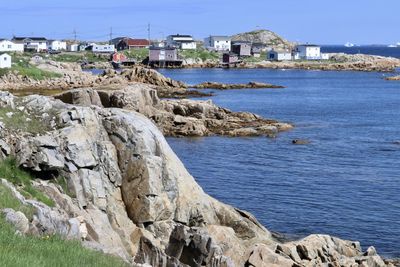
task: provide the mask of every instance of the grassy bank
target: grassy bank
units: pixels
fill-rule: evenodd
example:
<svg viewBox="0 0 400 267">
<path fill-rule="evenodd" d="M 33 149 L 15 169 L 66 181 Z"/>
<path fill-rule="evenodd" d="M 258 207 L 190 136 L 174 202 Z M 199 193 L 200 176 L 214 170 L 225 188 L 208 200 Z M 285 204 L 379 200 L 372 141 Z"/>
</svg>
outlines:
<svg viewBox="0 0 400 267">
<path fill-rule="evenodd" d="M 75 266 L 118 267 L 129 266 L 121 260 L 115 257 L 110 256 L 94 251 L 83 248 L 78 241 L 67 241 L 55 236 L 47 236 L 41 237 L 16 235 L 13 226 L 7 223 L 2 215 L 0 217 L 0 260 L 1 266 L 30 267 L 70 267 Z M 12 208 L 15 210 L 23 212 L 28 218 L 32 218 L 33 211 L 32 207 L 22 205 L 12 194 L 10 189 L 0 183 L 0 210 L 6 208 Z"/>
<path fill-rule="evenodd" d="M 191 50 L 180 50 L 179 53 L 180 57 L 184 59 L 200 59 L 204 61 L 208 60 L 213 61 L 219 61 L 220 56 L 217 52 L 211 51 L 209 51 L 203 48 L 197 48 L 199 49 Z"/>
<path fill-rule="evenodd" d="M 51 207 L 55 205 L 53 200 L 49 198 L 44 194 L 32 186 L 32 180 L 34 177 L 29 173 L 23 170 L 18 167 L 15 159 L 10 157 L 6 159 L 1 161 L 0 162 L 0 178 L 3 178 L 9 181 L 15 185 L 18 186 L 21 193 L 25 198 L 31 199 L 35 199 Z"/>
<path fill-rule="evenodd" d="M 43 119 L 34 117 L 35 116 L 30 116 L 24 112 L 20 110 L 7 107 L 0 107 L 0 121 L 4 124 L 7 129 L 12 130 L 19 130 L 30 133 L 34 134 L 38 134 L 43 133 L 48 130 L 49 130 L 49 126 Z"/>
<path fill-rule="evenodd" d="M 18 75 L 25 76 L 31 78 L 35 80 L 41 80 L 54 78 L 58 78 L 62 76 L 61 74 L 42 70 L 33 65 L 29 63 L 30 59 L 33 55 L 34 54 L 28 53 L 21 54 L 15 53 L 13 54 L 12 55 L 12 67 L 9 69 L 0 69 L 0 77 L 7 74 L 7 73 L 14 72 L 18 73 Z"/>
</svg>

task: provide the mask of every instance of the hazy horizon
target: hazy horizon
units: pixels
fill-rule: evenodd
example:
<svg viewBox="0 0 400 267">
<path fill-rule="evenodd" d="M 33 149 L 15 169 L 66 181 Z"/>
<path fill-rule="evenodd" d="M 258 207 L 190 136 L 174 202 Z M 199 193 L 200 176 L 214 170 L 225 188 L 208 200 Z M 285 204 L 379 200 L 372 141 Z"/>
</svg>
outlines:
<svg viewBox="0 0 400 267">
<path fill-rule="evenodd" d="M 216 2 L 209 0 L 196 0 L 189 2 L 181 0 L 172 0 L 168 1 L 154 0 L 150 2 L 132 3 L 126 0 L 111 4 L 103 0 L 95 1 L 91 0 L 83 1 L 71 0 L 67 3 L 59 1 L 44 0 L 34 4 L 28 0 L 22 0 L 18 2 L 9 3 L 4 9 L 0 21 L 4 25 L 0 33 L 1 38 L 10 38 L 14 35 L 19 36 L 41 36 L 58 39 L 74 39 L 74 29 L 78 39 L 85 40 L 108 40 L 112 27 L 113 37 L 122 36 L 131 36 L 137 38 L 147 38 L 147 24 L 151 24 L 151 39 L 159 39 L 170 34 L 190 34 L 200 40 L 209 35 L 232 35 L 237 33 L 260 29 L 271 30 L 289 41 L 325 44 L 343 44 L 347 42 L 358 44 L 389 44 L 400 42 L 400 17 L 396 14 L 400 7 L 400 2 L 395 0 L 388 0 L 384 2 L 353 0 L 351 3 L 343 0 L 334 1 L 330 0 L 326 1 L 322 4 L 316 0 L 306 0 L 302 2 L 293 0 L 282 3 L 253 0 L 250 5 L 245 5 L 240 1 L 229 1 L 223 0 Z"/>
</svg>

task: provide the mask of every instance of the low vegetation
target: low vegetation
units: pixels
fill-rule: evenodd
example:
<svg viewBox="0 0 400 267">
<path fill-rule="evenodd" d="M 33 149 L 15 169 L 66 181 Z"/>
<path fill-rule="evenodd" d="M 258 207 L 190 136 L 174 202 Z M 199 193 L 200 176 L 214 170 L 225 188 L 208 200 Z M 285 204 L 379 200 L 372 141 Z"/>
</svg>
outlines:
<svg viewBox="0 0 400 267">
<path fill-rule="evenodd" d="M 42 70 L 33 65 L 29 63 L 30 59 L 33 55 L 34 54 L 28 53 L 20 54 L 15 53 L 12 55 L 13 61 L 12 68 L 8 69 L 1 69 L 0 72 L 0 77 L 7 74 L 7 73 L 12 72 L 18 73 L 18 75 L 25 76 L 32 79 L 37 80 L 41 80 L 53 78 L 58 78 L 62 76 L 61 74 L 53 72 Z"/>
<path fill-rule="evenodd" d="M 35 199 L 51 207 L 54 206 L 54 201 L 49 198 L 44 194 L 32 186 L 32 179 L 34 178 L 29 172 L 25 171 L 18 167 L 15 159 L 10 157 L 4 160 L 0 161 L 0 178 L 3 178 L 9 181 L 19 188 L 22 195 L 27 198 Z"/>
<path fill-rule="evenodd" d="M 108 57 L 110 56 L 106 55 L 95 54 L 91 52 L 82 51 L 84 52 L 66 53 L 65 53 L 49 55 L 49 59 L 59 62 L 87 62 L 91 63 L 96 62 L 107 62 L 109 58 Z"/>
<path fill-rule="evenodd" d="M 146 59 L 149 55 L 149 49 L 147 48 L 140 48 L 138 49 L 132 49 L 123 51 L 124 55 L 128 57 L 129 58 L 135 59 L 136 61 L 141 62 Z"/>
<path fill-rule="evenodd" d="M 180 57 L 184 59 L 200 59 L 204 61 L 209 60 L 214 61 L 218 61 L 220 57 L 220 56 L 217 52 L 211 51 L 209 51 L 203 48 L 197 48 L 199 49 L 191 50 L 180 50 L 179 53 Z"/>
<path fill-rule="evenodd" d="M 17 235 L 12 225 L 8 224 L 2 215 L 0 217 L 0 260 L 1 266 L 42 267 L 51 267 L 55 266 L 60 267 L 80 266 L 107 267 L 124 267 L 128 265 L 118 258 L 83 248 L 78 241 L 70 241 L 64 240 L 57 236 L 46 236 L 38 237 L 29 235 L 25 236 Z M 10 189 L 0 183 L 0 210 L 7 208 L 11 208 L 17 211 L 22 211 L 30 220 L 34 212 L 33 207 L 23 205 L 13 195 Z"/>
<path fill-rule="evenodd" d="M 36 118 L 36 117 L 32 115 L 30 116 L 24 112 L 18 109 L 13 109 L 9 107 L 0 107 L 0 120 L 8 130 L 19 130 L 30 133 L 35 134 L 43 133 L 49 129 L 49 125 L 44 121 L 40 118 Z"/>
</svg>

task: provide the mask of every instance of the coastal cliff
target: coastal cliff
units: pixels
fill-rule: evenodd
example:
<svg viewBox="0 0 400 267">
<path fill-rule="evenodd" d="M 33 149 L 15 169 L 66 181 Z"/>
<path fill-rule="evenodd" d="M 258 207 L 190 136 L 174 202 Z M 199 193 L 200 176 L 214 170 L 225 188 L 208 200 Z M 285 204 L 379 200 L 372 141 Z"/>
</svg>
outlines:
<svg viewBox="0 0 400 267">
<path fill-rule="evenodd" d="M 64 95 L 59 97 L 63 101 L 50 97 L 34 95 L 23 97 L 16 97 L 6 92 L 0 92 L 0 107 L 4 112 L 0 119 L 0 159 L 15 157 L 18 166 L 30 172 L 36 179 L 32 181 L 33 187 L 54 201 L 53 205 L 43 203 L 28 194 L 21 194 L 25 187 L 3 179 L 1 183 L 12 191 L 13 195 L 23 204 L 34 208 L 34 214 L 30 220 L 20 214 L 7 218 L 20 218 L 16 224 L 22 234 L 47 235 L 57 234 L 65 238 L 80 240 L 87 247 L 118 256 L 134 266 L 291 266 L 392 266 L 383 261 L 372 246 L 363 253 L 358 242 L 346 241 L 326 235 L 312 235 L 303 239 L 289 242 L 282 241 L 264 227 L 249 213 L 224 204 L 207 195 L 188 172 L 169 146 L 151 114 L 153 107 L 160 105 L 163 111 L 168 112 L 174 104 L 167 102 L 159 103 L 157 98 L 151 97 L 152 91 L 144 90 L 139 93 L 149 97 L 128 97 L 140 91 L 136 87 L 130 95 L 128 89 L 109 93 L 89 91 L 78 97 Z M 190 107 L 182 103 L 183 111 L 187 113 Z M 7 209 L 8 214 L 17 214 L 14 210 Z M 141 99 L 146 101 L 127 101 L 127 99 Z M 58 182 L 62 178 L 66 184 Z"/>
</svg>

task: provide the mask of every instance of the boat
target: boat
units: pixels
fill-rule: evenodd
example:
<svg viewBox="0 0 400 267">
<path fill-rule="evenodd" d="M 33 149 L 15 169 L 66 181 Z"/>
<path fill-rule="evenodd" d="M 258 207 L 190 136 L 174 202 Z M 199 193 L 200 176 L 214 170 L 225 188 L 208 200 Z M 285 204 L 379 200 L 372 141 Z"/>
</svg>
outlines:
<svg viewBox="0 0 400 267">
<path fill-rule="evenodd" d="M 352 43 L 348 42 L 343 46 L 348 47 L 353 47 L 356 46 Z"/>
</svg>

